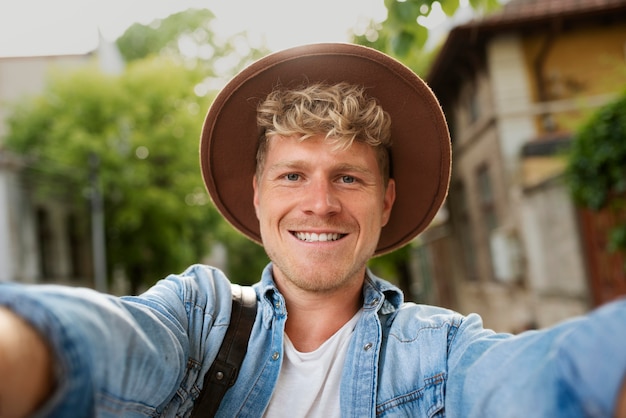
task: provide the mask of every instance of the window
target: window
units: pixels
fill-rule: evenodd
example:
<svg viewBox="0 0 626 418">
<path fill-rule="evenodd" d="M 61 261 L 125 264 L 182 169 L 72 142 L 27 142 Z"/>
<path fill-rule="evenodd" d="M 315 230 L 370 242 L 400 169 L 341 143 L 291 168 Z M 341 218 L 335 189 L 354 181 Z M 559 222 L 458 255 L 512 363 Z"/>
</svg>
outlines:
<svg viewBox="0 0 626 418">
<path fill-rule="evenodd" d="M 477 86 L 473 83 L 467 86 L 465 93 L 465 106 L 467 113 L 468 117 L 468 121 L 470 125 L 478 121 L 481 115 L 481 109 L 479 97 L 479 92 Z"/>
<path fill-rule="evenodd" d="M 477 172 L 477 181 L 479 200 L 480 209 L 483 225 L 488 236 L 498 226 L 491 178 L 488 166 L 485 164 L 480 166 Z"/>
</svg>

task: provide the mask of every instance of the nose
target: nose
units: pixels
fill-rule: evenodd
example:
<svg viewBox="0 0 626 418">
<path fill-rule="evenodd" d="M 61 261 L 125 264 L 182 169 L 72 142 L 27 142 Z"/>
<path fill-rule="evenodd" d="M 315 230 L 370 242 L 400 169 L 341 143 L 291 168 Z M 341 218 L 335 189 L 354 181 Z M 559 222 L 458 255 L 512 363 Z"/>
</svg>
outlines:
<svg viewBox="0 0 626 418">
<path fill-rule="evenodd" d="M 326 216 L 338 213 L 341 209 L 341 203 L 336 191 L 333 187 L 332 181 L 318 179 L 316 180 L 312 180 L 304 192 L 302 209 L 305 213 L 314 214 L 320 216 Z"/>
</svg>

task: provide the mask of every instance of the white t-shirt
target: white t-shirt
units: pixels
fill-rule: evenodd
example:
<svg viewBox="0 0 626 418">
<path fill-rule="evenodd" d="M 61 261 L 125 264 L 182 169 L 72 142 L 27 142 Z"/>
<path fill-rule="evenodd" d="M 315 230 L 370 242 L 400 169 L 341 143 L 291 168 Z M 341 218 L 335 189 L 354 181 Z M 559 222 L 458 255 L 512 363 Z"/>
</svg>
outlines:
<svg viewBox="0 0 626 418">
<path fill-rule="evenodd" d="M 303 417 L 312 418 L 325 418 L 340 417 L 340 387 L 342 370 L 349 342 L 361 313 L 360 309 L 355 316 L 317 349 L 311 352 L 301 353 L 296 350 L 286 334 L 284 340 L 284 353 L 281 369 L 276 387 L 264 416 L 268 418 L 299 418 Z"/>
</svg>

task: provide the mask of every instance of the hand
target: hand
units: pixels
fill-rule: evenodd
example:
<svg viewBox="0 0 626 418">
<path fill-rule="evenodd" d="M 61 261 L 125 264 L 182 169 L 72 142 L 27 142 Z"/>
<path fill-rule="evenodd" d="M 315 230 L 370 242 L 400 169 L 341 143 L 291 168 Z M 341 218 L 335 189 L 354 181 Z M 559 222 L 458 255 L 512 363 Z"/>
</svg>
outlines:
<svg viewBox="0 0 626 418">
<path fill-rule="evenodd" d="M 52 363 L 52 355 L 47 344 L 37 331 L 25 321 L 10 310 L 0 306 L 0 377 L 0 418 L 19 418 L 26 417 L 33 413 L 51 394 L 54 382 L 54 377 Z"/>
</svg>

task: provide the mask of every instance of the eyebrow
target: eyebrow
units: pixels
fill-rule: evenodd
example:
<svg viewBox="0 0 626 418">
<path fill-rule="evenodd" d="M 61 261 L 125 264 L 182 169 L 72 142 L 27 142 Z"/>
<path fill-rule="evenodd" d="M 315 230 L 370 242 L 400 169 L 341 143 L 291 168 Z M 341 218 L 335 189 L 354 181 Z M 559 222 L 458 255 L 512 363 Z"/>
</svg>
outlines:
<svg viewBox="0 0 626 418">
<path fill-rule="evenodd" d="M 288 169 L 299 169 L 306 166 L 310 164 L 308 161 L 304 160 L 288 160 L 290 161 L 278 162 L 266 168 L 269 172 L 277 170 Z M 358 165 L 343 163 L 338 165 L 334 169 L 334 171 L 339 171 L 354 172 L 366 175 L 367 174 L 375 174 L 369 169 Z"/>
</svg>

